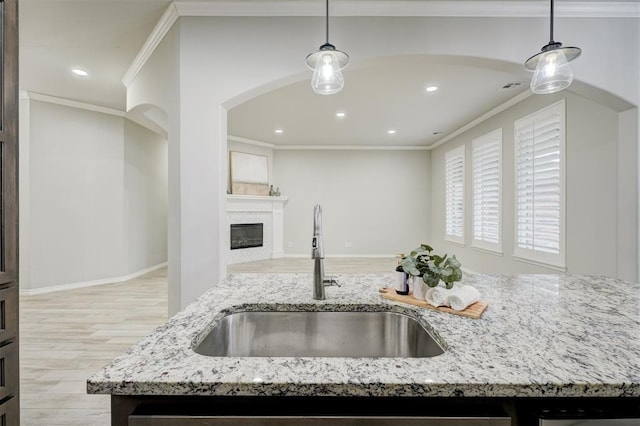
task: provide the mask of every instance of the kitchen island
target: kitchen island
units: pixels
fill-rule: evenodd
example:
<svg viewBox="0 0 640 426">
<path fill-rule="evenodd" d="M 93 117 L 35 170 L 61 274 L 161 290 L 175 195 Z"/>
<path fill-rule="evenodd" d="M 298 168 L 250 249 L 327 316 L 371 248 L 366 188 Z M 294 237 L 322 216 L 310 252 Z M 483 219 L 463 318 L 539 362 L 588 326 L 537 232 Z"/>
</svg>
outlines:
<svg viewBox="0 0 640 426">
<path fill-rule="evenodd" d="M 467 275 L 462 281 L 477 288 L 489 306 L 480 319 L 467 318 L 383 299 L 377 290 L 393 286 L 394 274 L 347 274 L 335 276 L 342 287 L 327 287 L 327 300 L 313 301 L 311 274 L 236 274 L 225 279 L 87 380 L 88 393 L 112 394 L 112 425 L 125 425 L 133 412 L 131 424 L 153 424 L 135 421 L 156 412 L 213 415 L 239 414 L 300 415 L 302 403 L 313 404 L 315 415 L 362 415 L 366 412 L 386 416 L 407 413 L 414 415 L 491 415 L 495 412 L 507 414 L 513 424 L 529 424 L 543 412 L 595 410 L 595 416 L 605 412 L 640 417 L 640 285 L 604 277 L 560 275 Z M 374 358 L 212 357 L 200 355 L 193 350 L 221 318 L 233 312 L 252 311 L 316 311 L 321 310 L 392 311 L 419 319 L 444 349 L 444 354 L 428 358 Z"/>
</svg>

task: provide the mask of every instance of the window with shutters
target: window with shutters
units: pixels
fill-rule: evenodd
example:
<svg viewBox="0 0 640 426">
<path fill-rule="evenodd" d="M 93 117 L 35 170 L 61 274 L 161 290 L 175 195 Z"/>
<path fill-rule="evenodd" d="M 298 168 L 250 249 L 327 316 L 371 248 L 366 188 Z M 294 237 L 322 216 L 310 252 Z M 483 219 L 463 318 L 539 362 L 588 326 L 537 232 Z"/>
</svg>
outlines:
<svg viewBox="0 0 640 426">
<path fill-rule="evenodd" d="M 497 129 L 472 141 L 472 211 L 472 246 L 496 252 L 502 252 L 502 217 L 501 213 L 502 155 L 502 129 Z"/>
<path fill-rule="evenodd" d="M 448 151 L 445 156 L 445 239 L 464 244 L 464 215 L 465 211 L 464 207 L 465 151 L 464 145 Z"/>
<path fill-rule="evenodd" d="M 565 145 L 565 104 L 563 100 L 515 122 L 514 127 L 516 193 L 515 198 L 515 230 L 514 257 L 547 264 L 561 268 L 565 268 L 565 163 L 564 159 Z"/>
</svg>

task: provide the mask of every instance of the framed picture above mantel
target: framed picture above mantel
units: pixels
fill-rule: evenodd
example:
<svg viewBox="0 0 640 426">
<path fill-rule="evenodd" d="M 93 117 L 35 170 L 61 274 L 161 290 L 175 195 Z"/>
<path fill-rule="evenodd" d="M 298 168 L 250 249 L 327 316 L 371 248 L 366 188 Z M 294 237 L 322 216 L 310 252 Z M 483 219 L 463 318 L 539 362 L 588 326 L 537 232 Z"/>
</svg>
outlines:
<svg viewBox="0 0 640 426">
<path fill-rule="evenodd" d="M 253 154 L 236 151 L 230 151 L 229 165 L 231 186 L 231 193 L 241 195 L 252 195 L 269 196 L 269 181 L 268 158 L 267 156 Z"/>
</svg>

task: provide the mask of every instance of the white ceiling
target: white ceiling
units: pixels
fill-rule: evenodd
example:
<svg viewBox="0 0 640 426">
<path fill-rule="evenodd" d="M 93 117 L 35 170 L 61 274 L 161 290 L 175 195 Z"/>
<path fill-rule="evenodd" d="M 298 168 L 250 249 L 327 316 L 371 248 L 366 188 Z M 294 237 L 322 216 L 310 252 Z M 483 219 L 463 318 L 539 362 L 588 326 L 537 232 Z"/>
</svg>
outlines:
<svg viewBox="0 0 640 426">
<path fill-rule="evenodd" d="M 19 4 L 20 84 L 22 90 L 79 101 L 123 111 L 125 107 L 125 87 L 122 82 L 122 77 L 171 1 L 164 0 L 21 0 Z M 89 78 L 75 77 L 70 71 L 75 65 L 88 70 Z"/>
<path fill-rule="evenodd" d="M 383 58 L 366 66 L 345 70 L 345 90 L 334 96 L 315 95 L 306 80 L 267 93 L 229 110 L 229 135 L 278 145 L 321 145 L 426 146 L 440 139 L 491 109 L 526 90 L 530 74 L 520 67 L 505 69 L 478 63 L 443 63 L 436 58 L 414 57 Z M 172 0 L 20 0 L 20 85 L 22 90 L 124 111 L 126 94 L 122 79 Z M 174 2 L 178 8 L 196 10 L 199 6 L 215 3 L 220 7 L 237 6 L 245 9 L 258 6 L 263 12 L 274 0 L 201 0 L 188 2 Z M 305 10 L 306 14 L 325 13 L 320 0 L 301 2 L 276 0 L 280 10 L 303 4 L 314 7 L 313 11 Z M 405 3 L 411 5 L 423 3 L 443 7 L 452 4 L 476 5 L 482 10 L 483 1 L 455 0 L 446 2 L 434 0 L 413 0 Z M 532 4 L 544 11 L 547 3 L 536 0 L 492 1 L 494 10 L 499 10 L 502 5 Z M 377 0 L 334 0 L 339 5 L 355 7 L 375 4 Z M 76 77 L 69 72 L 73 66 L 82 67 L 89 73 L 88 77 Z M 555 4 L 602 4 L 606 2 L 563 0 Z M 511 82 L 525 83 L 509 90 L 499 90 L 502 86 Z M 426 85 L 436 85 L 440 89 L 434 93 L 425 93 Z M 345 111 L 346 117 L 340 120 L 335 117 L 337 111 Z M 618 4 L 640 3 L 640 0 L 624 0 Z M 316 47 L 317 40 L 310 40 L 310 51 Z M 273 133 L 276 128 L 284 129 L 281 135 Z M 393 136 L 386 132 L 391 129 L 397 130 Z M 541 45 L 546 41 L 541 34 Z"/>
<path fill-rule="evenodd" d="M 230 110 L 228 114 L 228 134 L 277 145 L 296 146 L 330 145 L 351 146 L 422 146 L 431 144 L 470 122 L 487 111 L 528 90 L 529 73 L 522 67 L 517 67 L 509 72 L 487 67 L 487 62 L 466 63 L 461 60 L 444 62 L 435 57 L 417 56 L 388 57 L 369 62 L 366 67 L 344 71 L 345 87 L 340 93 L 328 96 L 317 95 L 312 91 L 309 80 L 301 81 L 254 98 Z M 502 89 L 507 83 L 521 83 L 509 89 Z M 429 93 L 424 89 L 435 85 L 439 90 Z M 337 112 L 345 112 L 344 118 L 335 117 Z M 282 133 L 276 134 L 275 129 L 281 129 Z"/>
</svg>

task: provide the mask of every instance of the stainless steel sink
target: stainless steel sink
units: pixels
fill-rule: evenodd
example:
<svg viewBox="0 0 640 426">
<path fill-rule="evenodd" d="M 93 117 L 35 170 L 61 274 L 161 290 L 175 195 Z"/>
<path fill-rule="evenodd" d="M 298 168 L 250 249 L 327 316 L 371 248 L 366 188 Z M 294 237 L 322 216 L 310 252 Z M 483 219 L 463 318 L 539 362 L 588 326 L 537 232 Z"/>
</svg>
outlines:
<svg viewBox="0 0 640 426">
<path fill-rule="evenodd" d="M 271 312 L 261 311 L 234 313 L 223 318 L 194 350 L 199 354 L 209 356 L 232 357 L 430 357 L 442 354 L 443 350 L 426 329 L 416 320 L 406 315 L 390 312 L 312 312 L 308 311 L 294 312 Z"/>
</svg>

